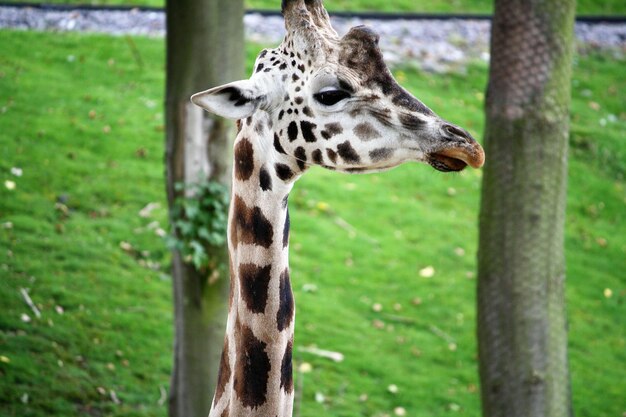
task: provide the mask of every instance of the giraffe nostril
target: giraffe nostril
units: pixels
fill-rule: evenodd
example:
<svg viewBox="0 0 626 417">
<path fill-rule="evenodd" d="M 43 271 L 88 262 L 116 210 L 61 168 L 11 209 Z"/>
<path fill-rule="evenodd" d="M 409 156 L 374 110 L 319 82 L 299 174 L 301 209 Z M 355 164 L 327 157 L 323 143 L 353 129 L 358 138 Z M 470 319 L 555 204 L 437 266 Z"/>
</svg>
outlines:
<svg viewBox="0 0 626 417">
<path fill-rule="evenodd" d="M 443 128 L 445 132 L 452 136 L 452 139 L 462 139 L 467 142 L 473 142 L 473 139 L 470 134 L 462 129 L 450 124 L 444 124 Z"/>
</svg>

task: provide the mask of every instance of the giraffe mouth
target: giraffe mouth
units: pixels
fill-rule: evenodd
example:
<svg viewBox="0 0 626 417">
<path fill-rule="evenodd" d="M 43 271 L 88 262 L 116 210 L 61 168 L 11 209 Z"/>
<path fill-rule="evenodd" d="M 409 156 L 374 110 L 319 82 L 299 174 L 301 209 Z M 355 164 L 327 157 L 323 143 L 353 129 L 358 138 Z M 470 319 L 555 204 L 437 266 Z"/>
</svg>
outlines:
<svg viewBox="0 0 626 417">
<path fill-rule="evenodd" d="M 474 142 L 473 146 L 465 147 L 456 147 L 444 149 L 438 151 L 430 154 L 428 158 L 428 163 L 437 170 L 443 172 L 459 172 L 466 168 L 468 165 L 474 168 L 480 168 L 484 163 L 484 152 L 482 148 L 478 143 Z"/>
</svg>

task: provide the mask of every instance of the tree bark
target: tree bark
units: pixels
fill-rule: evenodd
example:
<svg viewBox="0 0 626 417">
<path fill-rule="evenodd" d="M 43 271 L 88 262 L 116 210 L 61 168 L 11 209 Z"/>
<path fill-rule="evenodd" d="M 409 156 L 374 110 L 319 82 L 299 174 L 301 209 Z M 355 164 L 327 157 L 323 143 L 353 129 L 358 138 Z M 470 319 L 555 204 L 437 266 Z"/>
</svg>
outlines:
<svg viewBox="0 0 626 417">
<path fill-rule="evenodd" d="M 243 17 L 243 0 L 167 0 L 166 4 L 167 24 L 166 138 L 166 165 L 167 195 L 170 209 L 181 192 L 175 191 L 175 184 L 210 180 L 229 185 L 233 131 L 231 124 L 210 115 L 190 103 L 190 97 L 193 93 L 242 78 L 244 65 Z M 175 331 L 174 359 L 169 398 L 169 416 L 174 417 L 199 417 L 208 415 L 214 390 L 223 342 L 228 290 L 227 250 L 225 246 L 210 249 L 212 258 L 217 259 L 216 271 L 201 272 L 183 260 L 180 253 L 173 252 L 172 267 Z"/>
<path fill-rule="evenodd" d="M 487 91 L 485 148 L 488 161 L 484 171 L 480 223 L 478 302 L 478 333 L 483 416 L 488 417 L 564 417 L 572 415 L 567 353 L 567 339 L 564 292 L 565 279 L 564 228 L 566 196 L 571 66 L 573 50 L 575 0 L 496 0 L 492 32 L 490 77 Z"/>
</svg>

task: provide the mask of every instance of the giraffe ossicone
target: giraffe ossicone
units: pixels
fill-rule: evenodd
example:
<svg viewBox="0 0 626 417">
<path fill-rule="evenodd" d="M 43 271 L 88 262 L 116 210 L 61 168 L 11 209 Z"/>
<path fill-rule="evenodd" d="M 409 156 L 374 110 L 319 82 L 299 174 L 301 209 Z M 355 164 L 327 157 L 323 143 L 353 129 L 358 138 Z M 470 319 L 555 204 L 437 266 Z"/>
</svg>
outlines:
<svg viewBox="0 0 626 417">
<path fill-rule="evenodd" d="M 295 306 L 290 283 L 288 261 L 289 219 L 287 199 L 295 181 L 312 165 L 349 173 L 375 172 L 389 169 L 408 161 L 422 161 L 441 171 L 459 171 L 468 166 L 479 169 L 485 160 L 481 146 L 465 130 L 442 119 L 397 83 L 383 60 L 376 33 L 364 26 L 354 27 L 342 38 L 334 31 L 321 0 L 283 0 L 282 9 L 288 34 L 277 49 L 265 49 L 258 55 L 252 77 L 195 94 L 191 101 L 210 112 L 240 121 L 234 148 L 233 178 L 228 237 L 231 275 L 230 306 L 221 365 L 210 417 L 242 416 L 288 417 L 292 415 L 293 397 L 292 358 Z"/>
</svg>

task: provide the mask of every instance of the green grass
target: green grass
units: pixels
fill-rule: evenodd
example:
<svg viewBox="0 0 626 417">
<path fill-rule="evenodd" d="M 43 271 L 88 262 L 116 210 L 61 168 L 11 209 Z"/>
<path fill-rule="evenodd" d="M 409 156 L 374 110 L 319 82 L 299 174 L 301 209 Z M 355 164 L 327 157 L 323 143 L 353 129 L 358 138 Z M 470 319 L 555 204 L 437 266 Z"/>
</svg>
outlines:
<svg viewBox="0 0 626 417">
<path fill-rule="evenodd" d="M 138 65 L 126 38 L 0 31 L 0 228 L 0 416 L 166 416 L 166 407 L 157 403 L 168 384 L 172 343 L 171 284 L 167 274 L 167 255 L 153 222 L 165 228 L 163 172 L 163 41 L 133 37 L 146 65 Z M 297 374 L 297 385 L 303 387 L 302 416 L 383 416 L 402 406 L 410 416 L 479 415 L 475 330 L 475 261 L 480 170 L 445 176 L 424 165 L 408 165 L 381 175 L 346 176 L 314 168 L 296 186 L 292 195 L 292 277 L 297 304 L 296 367 L 307 361 L 313 372 Z M 574 73 L 572 143 L 567 229 L 570 354 L 575 408 L 578 417 L 620 417 L 625 410 L 623 368 L 626 358 L 624 260 L 626 256 L 626 156 L 623 140 L 626 123 L 623 70 L 624 62 L 596 55 L 577 59 Z M 408 68 L 395 73 L 399 79 L 443 117 L 468 128 L 477 138 L 482 136 L 485 65 L 475 65 L 464 75 L 429 75 Z M 345 353 L 346 361 L 336 364 L 297 350 L 310 345 Z M 27 287 L 43 318 L 36 319 L 18 291 Z M 138 212 L 150 202 L 162 205 L 147 219 Z M 435 277 L 420 278 L 419 269 L 433 265 Z M 10 173 L 13 166 L 24 169 L 21 178 Z M 258 47 L 250 46 L 248 67 Z M 5 181 L 15 181 L 15 190 L 7 190 Z M 398 386 L 397 395 L 387 391 L 390 384 Z M 119 243 L 128 242 L 134 250 L 124 250 Z M 324 394 L 324 402 L 315 402 L 316 393 Z M 375 303 L 382 304 L 382 312 L 372 310 Z M 159 271 L 146 267 L 161 262 Z M 112 401 L 111 389 L 121 403 Z"/>
<path fill-rule="evenodd" d="M 369 11 L 392 12 L 441 13 L 493 13 L 493 0 L 437 0 L 425 1 L 403 0 L 328 0 L 324 2 L 329 11 Z M 626 15 L 626 3 L 622 0 L 577 0 L 577 13 L 583 15 Z M 81 4 L 104 5 L 128 5 L 161 7 L 165 4 L 164 0 L 47 0 L 43 3 L 58 4 Z M 280 0 L 245 0 L 246 8 L 276 10 L 280 8 Z M 4 0 L 11 2 L 32 2 L 32 0 Z"/>
</svg>

